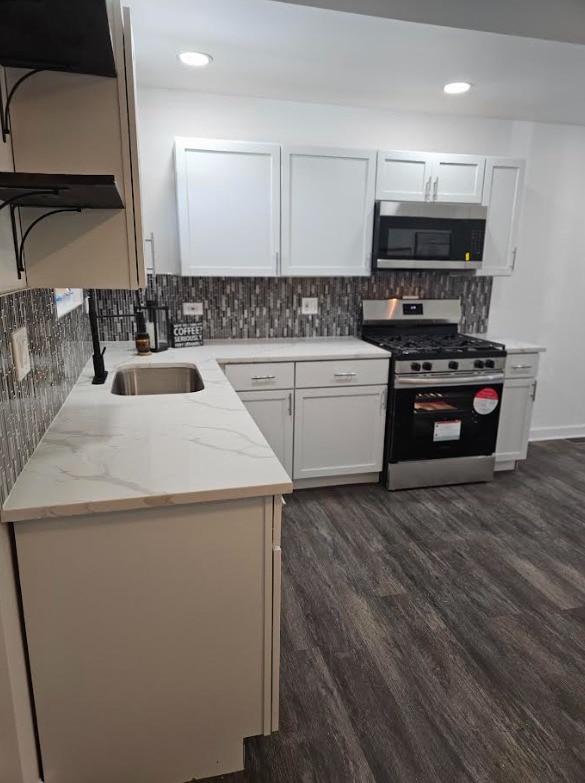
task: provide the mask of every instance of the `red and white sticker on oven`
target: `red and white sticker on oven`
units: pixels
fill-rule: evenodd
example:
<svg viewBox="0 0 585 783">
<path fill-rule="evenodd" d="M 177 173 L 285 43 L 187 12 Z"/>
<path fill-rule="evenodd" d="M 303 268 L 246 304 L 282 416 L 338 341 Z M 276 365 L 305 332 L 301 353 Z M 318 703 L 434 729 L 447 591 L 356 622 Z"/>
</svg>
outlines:
<svg viewBox="0 0 585 783">
<path fill-rule="evenodd" d="M 475 411 L 481 415 L 486 415 L 491 413 L 496 410 L 499 402 L 499 394 L 492 388 L 488 388 L 486 387 L 477 392 L 474 398 L 473 405 Z"/>
</svg>

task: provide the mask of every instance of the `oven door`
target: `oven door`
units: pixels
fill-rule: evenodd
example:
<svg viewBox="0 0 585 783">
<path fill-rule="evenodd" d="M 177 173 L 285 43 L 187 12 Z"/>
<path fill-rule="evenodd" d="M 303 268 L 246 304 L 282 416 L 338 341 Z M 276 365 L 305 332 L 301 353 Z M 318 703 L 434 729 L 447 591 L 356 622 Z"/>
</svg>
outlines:
<svg viewBox="0 0 585 783">
<path fill-rule="evenodd" d="M 503 387 L 503 373 L 495 372 L 493 374 L 456 376 L 447 374 L 439 375 L 396 376 L 393 390 L 389 422 L 389 461 L 393 463 L 414 460 L 438 459 L 447 457 L 486 456 L 494 454 L 496 445 Z"/>
</svg>

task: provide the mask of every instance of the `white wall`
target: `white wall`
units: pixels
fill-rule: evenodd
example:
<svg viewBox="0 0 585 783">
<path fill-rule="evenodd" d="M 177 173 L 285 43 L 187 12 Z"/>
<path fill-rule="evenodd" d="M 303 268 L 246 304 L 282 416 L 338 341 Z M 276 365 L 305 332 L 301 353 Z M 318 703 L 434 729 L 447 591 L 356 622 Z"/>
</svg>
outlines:
<svg viewBox="0 0 585 783">
<path fill-rule="evenodd" d="M 542 359 L 539 393 L 533 422 L 533 437 L 551 437 L 585 433 L 585 396 L 579 392 L 585 385 L 585 368 L 569 358 L 580 355 L 579 342 L 585 330 L 585 309 L 580 302 L 585 280 L 585 258 L 579 242 L 581 225 L 585 220 L 585 128 L 569 126 L 340 107 L 157 89 L 139 90 L 139 117 L 145 233 L 154 232 L 158 272 L 176 273 L 180 272 L 173 160 L 173 137 L 188 136 L 366 148 L 395 148 L 522 157 L 528 160 L 527 184 L 516 271 L 512 277 L 495 279 L 489 331 L 546 345 L 549 349 Z"/>
<path fill-rule="evenodd" d="M 585 128 L 550 124 L 525 124 L 529 130 L 525 138 L 511 148 L 511 153 L 528 157 L 526 188 L 515 275 L 508 278 L 495 278 L 490 316 L 490 332 L 538 342 L 547 347 L 547 353 L 543 355 L 532 432 L 532 438 L 585 436 L 585 363 L 582 359 L 585 333 L 585 249 L 583 242 L 585 223 Z"/>
</svg>

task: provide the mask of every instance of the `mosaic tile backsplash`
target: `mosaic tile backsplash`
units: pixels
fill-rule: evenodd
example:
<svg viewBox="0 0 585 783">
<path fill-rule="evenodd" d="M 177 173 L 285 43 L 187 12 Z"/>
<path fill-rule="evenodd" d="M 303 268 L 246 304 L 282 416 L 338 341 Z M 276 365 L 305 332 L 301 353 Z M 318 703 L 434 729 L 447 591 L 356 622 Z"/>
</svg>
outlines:
<svg viewBox="0 0 585 783">
<path fill-rule="evenodd" d="M 352 336 L 358 334 L 361 300 L 410 296 L 441 299 L 460 298 L 463 306 L 462 330 L 472 332 L 486 332 L 493 279 L 465 274 L 447 274 L 443 272 L 413 272 L 391 271 L 377 274 L 370 278 L 202 278 L 167 275 L 149 276 L 146 296 L 169 306 L 172 321 L 189 321 L 182 314 L 182 302 L 202 302 L 204 311 L 203 321 L 204 339 L 311 337 L 321 336 Z M 133 338 L 133 319 L 125 316 L 132 313 L 136 294 L 128 291 L 99 291 L 97 301 L 103 340 L 128 340 Z M 319 316 L 300 315 L 302 297 L 317 297 L 319 301 Z"/>
<path fill-rule="evenodd" d="M 36 289 L 23 291 L 0 297 L 0 506 L 4 501 L 22 469 L 64 401 L 90 356 L 91 348 L 88 318 L 80 307 L 57 320 L 53 290 Z M 27 327 L 32 369 L 28 376 L 20 382 L 16 382 L 11 346 L 11 332 L 23 326 Z"/>
</svg>

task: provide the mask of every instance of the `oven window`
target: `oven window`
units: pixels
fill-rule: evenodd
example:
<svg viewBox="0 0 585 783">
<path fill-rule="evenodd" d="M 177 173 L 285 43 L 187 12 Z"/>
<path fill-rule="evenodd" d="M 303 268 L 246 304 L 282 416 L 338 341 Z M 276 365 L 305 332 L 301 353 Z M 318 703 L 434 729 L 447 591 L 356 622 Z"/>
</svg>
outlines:
<svg viewBox="0 0 585 783">
<path fill-rule="evenodd" d="M 395 462 L 408 460 L 463 456 L 489 455 L 494 453 L 497 436 L 502 388 L 501 384 L 490 385 L 489 400 L 492 393 L 498 403 L 487 405 L 478 404 L 477 397 L 483 398 L 487 387 L 475 384 L 467 386 L 451 386 L 399 389 L 394 391 L 390 416 L 391 436 L 390 461 Z"/>
</svg>

